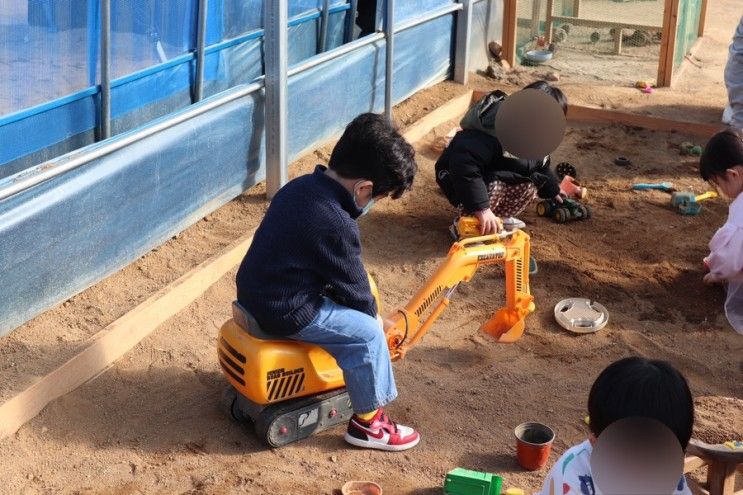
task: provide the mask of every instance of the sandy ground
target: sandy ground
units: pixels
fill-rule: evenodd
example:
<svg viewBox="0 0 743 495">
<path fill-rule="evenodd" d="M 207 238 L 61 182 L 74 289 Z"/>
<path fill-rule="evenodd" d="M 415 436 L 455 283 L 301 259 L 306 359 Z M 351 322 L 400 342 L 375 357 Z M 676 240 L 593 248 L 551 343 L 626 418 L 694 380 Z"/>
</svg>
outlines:
<svg viewBox="0 0 743 495">
<path fill-rule="evenodd" d="M 591 191 L 592 220 L 561 225 L 537 217 L 531 208 L 524 215 L 541 271 L 531 282 L 538 309 L 527 321 L 527 335 L 514 345 L 497 345 L 476 330 L 500 304 L 503 292 L 502 271 L 496 267 L 484 268 L 458 292 L 449 309 L 417 348 L 395 368 L 401 397 L 389 408 L 397 419 L 418 426 L 424 436 L 420 447 L 404 454 L 390 454 L 349 449 L 343 444 L 340 428 L 276 451 L 264 448 L 250 431 L 223 416 L 217 402 L 223 386 L 213 345 L 219 327 L 228 317 L 234 293 L 233 272 L 211 287 L 196 302 L 170 320 L 100 377 L 52 404 L 11 439 L 0 443 L 4 466 L 0 479 L 9 493 L 329 493 L 351 479 L 373 479 L 383 484 L 386 493 L 440 493 L 444 473 L 459 466 L 502 474 L 508 486 L 536 489 L 543 474 L 523 472 L 515 463 L 512 429 L 522 421 L 537 420 L 552 426 L 558 432 L 553 457 L 585 437 L 585 400 L 592 380 L 608 362 L 632 353 L 670 360 L 686 373 L 698 402 L 697 436 L 715 442 L 743 431 L 743 385 L 740 381 L 742 341 L 726 324 L 721 312 L 722 291 L 700 284 L 706 240 L 725 219 L 726 205 L 721 201 L 707 202 L 700 217 L 682 217 L 667 208 L 668 196 L 658 192 L 638 193 L 626 190 L 633 180 L 671 180 L 684 189 L 705 190 L 691 162 L 680 159 L 676 145 L 690 137 L 615 127 L 571 128 L 554 159 L 571 161 Z M 261 188 L 255 188 L 119 273 L 34 320 L 0 342 L 2 398 L 9 397 L 79 349 L 85 339 L 156 290 L 255 226 L 266 206 Z M 450 244 L 446 227 L 453 213 L 433 181 L 433 159 L 426 142 L 455 124 L 444 124 L 419 144 L 420 173 L 413 192 L 401 200 L 384 202 L 362 223 L 365 262 L 379 283 L 386 309 L 404 303 L 435 269 Z M 574 336 L 558 328 L 550 313 L 555 302 L 569 296 L 594 297 L 611 311 L 611 323 L 597 335 Z M 451 91 L 452 85 L 445 84 L 424 92 L 402 106 L 397 116 L 411 119 Z M 305 173 L 329 155 L 326 147 L 296 163 L 291 173 Z M 626 169 L 610 163 L 617 154 L 628 154 L 636 165 Z"/>
<path fill-rule="evenodd" d="M 634 354 L 670 360 L 687 375 L 697 401 L 696 436 L 714 443 L 743 433 L 743 341 L 727 325 L 722 314 L 723 291 L 701 285 L 701 260 L 708 239 L 726 217 L 725 201 L 707 201 L 700 217 L 683 217 L 669 210 L 665 193 L 628 191 L 631 182 L 671 180 L 681 189 L 705 190 L 692 161 L 679 157 L 676 145 L 692 137 L 624 127 L 571 127 L 553 159 L 572 161 L 589 190 L 593 219 L 561 226 L 536 216 L 531 208 L 524 215 L 541 271 L 531 280 L 538 310 L 527 319 L 527 334 L 514 345 L 498 345 L 476 330 L 499 306 L 503 292 L 502 269 L 486 267 L 457 292 L 450 307 L 419 346 L 395 367 L 400 396 L 389 408 L 395 418 L 420 428 L 424 439 L 416 450 L 397 455 L 346 448 L 339 428 L 279 450 L 267 450 L 249 430 L 226 419 L 217 407 L 223 385 L 213 343 L 219 327 L 230 315 L 234 272 L 224 277 L 184 311 L 174 316 L 100 377 L 55 402 L 10 439 L 1 442 L 0 493 L 283 493 L 302 494 L 329 493 L 351 478 L 380 481 L 387 493 L 440 494 L 445 472 L 458 466 L 502 474 L 508 486 L 536 489 L 544 474 L 523 472 L 515 462 L 512 429 L 522 421 L 540 420 L 557 430 L 552 462 L 569 446 L 585 438 L 585 401 L 592 380 L 610 361 Z M 257 186 L 118 273 L 42 315 L 0 340 L 0 401 L 7 400 L 83 348 L 91 336 L 197 264 L 218 253 L 258 224 L 267 206 L 262 186 Z M 456 124 L 450 121 L 418 144 L 420 173 L 412 193 L 400 200 L 383 202 L 362 223 L 365 262 L 379 284 L 385 309 L 404 303 L 436 268 L 450 245 L 446 228 L 454 213 L 436 188 L 428 142 Z M 704 122 L 716 122 L 725 100 L 719 81 L 724 60 L 716 50 L 725 43 L 725 25 L 714 38 L 705 39 L 699 57 L 711 61 L 702 69 L 685 70 L 677 88 L 644 95 L 631 88 L 592 87 L 561 80 L 571 101 Z M 596 298 L 612 312 L 610 324 L 596 335 L 576 336 L 562 330 L 552 319 L 552 306 L 570 295 Z M 424 91 L 395 108 L 396 121 L 404 127 L 467 88 L 446 82 Z M 293 164 L 291 175 L 306 173 L 329 157 L 327 146 Z M 733 2 L 710 2 L 710 16 L 730 25 L 730 15 L 720 16 Z M 633 159 L 633 167 L 619 169 L 611 161 L 620 153 Z M 476 75 L 469 86 L 482 89 L 496 86 Z M 535 77 L 534 70 L 518 76 L 526 83 Z"/>
</svg>

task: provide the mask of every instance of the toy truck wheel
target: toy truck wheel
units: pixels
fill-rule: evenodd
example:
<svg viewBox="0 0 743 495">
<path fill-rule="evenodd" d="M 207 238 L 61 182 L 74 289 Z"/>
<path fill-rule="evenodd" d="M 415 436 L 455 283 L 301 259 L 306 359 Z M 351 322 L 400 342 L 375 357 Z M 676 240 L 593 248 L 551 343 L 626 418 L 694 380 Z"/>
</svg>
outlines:
<svg viewBox="0 0 743 495">
<path fill-rule="evenodd" d="M 577 169 L 573 165 L 568 162 L 561 162 L 556 166 L 555 171 L 558 176 L 562 180 L 566 176 L 570 176 L 577 180 Z"/>
<path fill-rule="evenodd" d="M 585 219 L 589 219 L 591 216 L 591 212 L 589 208 L 583 205 L 579 205 L 579 210 L 581 214 L 581 218 Z"/>
<path fill-rule="evenodd" d="M 565 208 L 558 208 L 555 212 L 553 217 L 556 222 L 559 223 L 565 223 L 568 219 L 570 215 L 569 216 L 569 211 Z"/>
<path fill-rule="evenodd" d="M 547 216 L 549 210 L 549 206 L 547 202 L 548 201 L 539 201 L 541 202 L 537 203 L 536 210 L 537 215 L 541 217 Z"/>
</svg>

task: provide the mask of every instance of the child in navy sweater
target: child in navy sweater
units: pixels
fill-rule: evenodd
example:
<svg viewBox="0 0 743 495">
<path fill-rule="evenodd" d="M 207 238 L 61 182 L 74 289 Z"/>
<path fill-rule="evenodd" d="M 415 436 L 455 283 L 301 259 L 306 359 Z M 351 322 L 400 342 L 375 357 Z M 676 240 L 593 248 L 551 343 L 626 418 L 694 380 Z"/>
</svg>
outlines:
<svg viewBox="0 0 743 495">
<path fill-rule="evenodd" d="M 333 356 L 342 370 L 354 412 L 345 435 L 346 442 L 356 446 L 393 451 L 405 450 L 416 445 L 420 437 L 414 429 L 394 423 L 384 412 L 383 407 L 397 396 L 395 383 L 385 336 L 361 257 L 360 239 L 357 219 L 370 210 L 375 201 L 388 197 L 396 199 L 411 187 L 416 170 L 413 148 L 379 115 L 368 113 L 359 116 L 350 123 L 332 152 L 328 168 L 318 165 L 313 173 L 292 180 L 275 195 L 237 274 L 237 299 L 251 313 L 266 332 L 319 345 Z"/>
</svg>

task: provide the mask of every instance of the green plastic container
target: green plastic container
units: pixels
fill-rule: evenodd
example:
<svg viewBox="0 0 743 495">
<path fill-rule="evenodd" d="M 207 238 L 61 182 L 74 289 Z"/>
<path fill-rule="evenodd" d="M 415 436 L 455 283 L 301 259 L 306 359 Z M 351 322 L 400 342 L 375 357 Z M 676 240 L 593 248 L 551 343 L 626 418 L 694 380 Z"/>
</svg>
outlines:
<svg viewBox="0 0 743 495">
<path fill-rule="evenodd" d="M 456 468 L 446 474 L 444 489 L 445 495 L 500 495 L 502 484 L 502 478 L 497 475 L 490 473 L 486 473 L 459 468 Z"/>
</svg>

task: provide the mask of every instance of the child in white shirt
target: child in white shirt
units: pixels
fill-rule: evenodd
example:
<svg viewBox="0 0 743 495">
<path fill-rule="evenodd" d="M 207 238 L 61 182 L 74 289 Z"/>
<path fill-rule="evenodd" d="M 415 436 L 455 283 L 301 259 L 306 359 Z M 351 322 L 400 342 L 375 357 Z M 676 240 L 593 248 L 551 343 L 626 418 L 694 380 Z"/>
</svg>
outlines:
<svg viewBox="0 0 743 495">
<path fill-rule="evenodd" d="M 569 449 L 559 458 L 550 471 L 538 495 L 603 495 L 594 483 L 590 462 L 593 446 L 602 431 L 616 421 L 627 418 L 642 417 L 654 419 L 668 427 L 680 442 L 681 448 L 685 449 L 691 437 L 694 418 L 693 400 L 685 378 L 667 362 L 635 357 L 630 357 L 612 363 L 601 373 L 594 383 L 589 394 L 588 403 L 590 435 L 586 441 Z M 683 474 L 674 491 L 667 495 L 692 495 Z"/>
<path fill-rule="evenodd" d="M 721 194 L 733 200 L 730 205 L 727 222 L 715 234 L 709 243 L 710 254 L 703 260 L 709 271 L 704 278 L 704 283 L 725 283 L 727 292 L 725 307 L 725 313 L 730 324 L 738 333 L 743 334 L 743 193 L 743 130 L 731 128 L 717 134 L 710 139 L 700 159 L 700 173 L 702 178 L 712 183 Z"/>
</svg>

